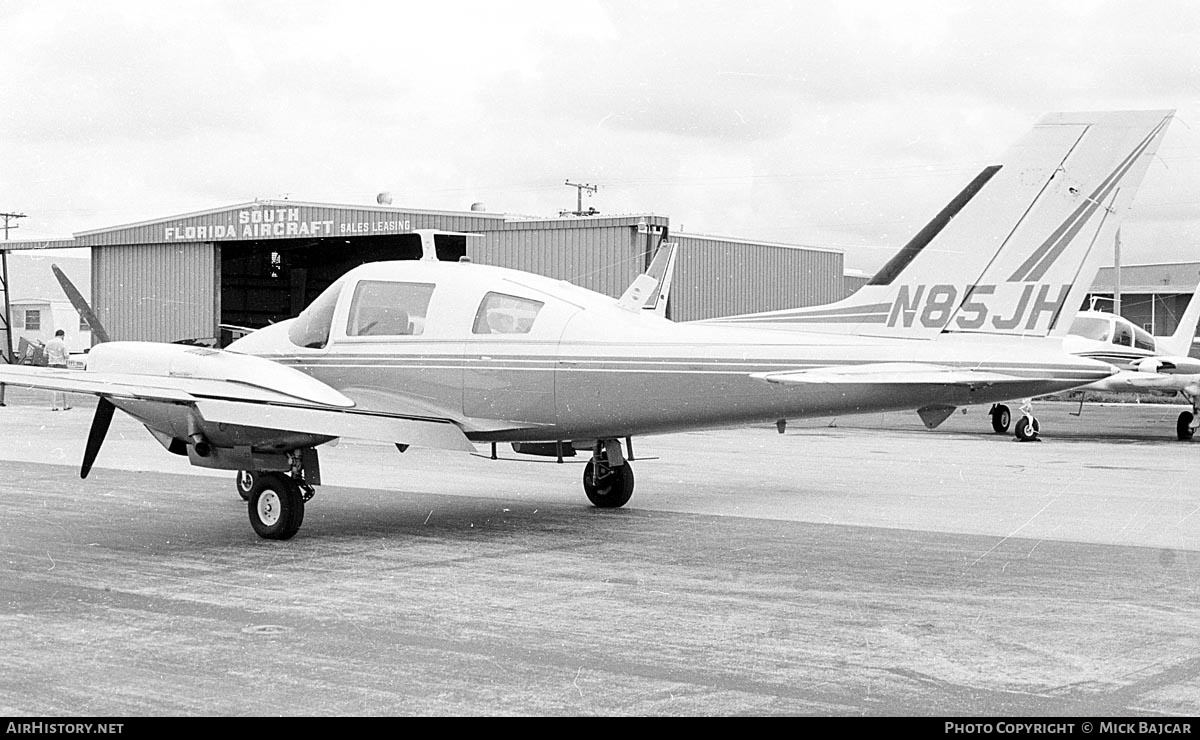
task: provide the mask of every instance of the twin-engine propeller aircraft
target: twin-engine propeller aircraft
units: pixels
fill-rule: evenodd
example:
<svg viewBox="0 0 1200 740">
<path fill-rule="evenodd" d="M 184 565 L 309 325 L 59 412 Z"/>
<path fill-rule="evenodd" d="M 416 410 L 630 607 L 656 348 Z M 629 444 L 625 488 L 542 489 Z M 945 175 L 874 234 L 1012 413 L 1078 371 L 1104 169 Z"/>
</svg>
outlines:
<svg viewBox="0 0 1200 740">
<path fill-rule="evenodd" d="M 1180 440 L 1192 439 L 1200 413 L 1197 409 L 1200 398 L 1200 360 L 1188 356 L 1200 316 L 1200 300 L 1191 300 L 1181 319 L 1173 336 L 1154 336 L 1122 317 L 1101 311 L 1089 310 L 1078 312 L 1063 340 L 1064 348 L 1073 354 L 1109 362 L 1117 371 L 1114 375 L 1075 390 L 1133 394 L 1142 393 L 1183 396 L 1193 407 L 1193 412 L 1182 411 L 1177 421 L 1177 435 Z M 993 430 L 999 434 L 1008 432 L 1011 420 L 1011 411 L 1006 404 L 994 404 L 989 411 Z M 1018 437 L 1025 433 L 1019 429 Z"/>
<path fill-rule="evenodd" d="M 1182 396 L 1192 407 L 1192 411 L 1182 411 L 1177 418 L 1176 431 L 1179 440 L 1190 440 L 1200 422 L 1200 360 L 1189 356 L 1200 317 L 1200 284 L 1180 319 L 1176 332 L 1171 336 L 1153 336 L 1123 317 L 1095 310 L 1083 311 L 1078 314 L 1064 343 L 1064 348 L 1074 354 L 1111 363 L 1120 370 L 1116 374 L 1078 389 L 1122 393 L 1143 393 Z"/>
<path fill-rule="evenodd" d="M 80 473 L 87 477 L 117 407 L 142 422 L 166 449 L 204 467 L 255 472 L 248 508 L 252 526 L 261 537 L 286 540 L 296 533 L 319 476 L 317 447 L 341 435 L 470 452 L 476 443 L 510 442 L 536 449 L 591 450 L 583 475 L 584 492 L 597 507 L 622 507 L 634 491 L 634 476 L 622 440 L 638 435 L 795 418 L 913 409 L 926 419 L 943 419 L 957 407 L 1058 391 L 1101 380 L 1114 371 L 1107 363 L 1068 354 L 1047 333 L 1068 301 L 1074 281 L 1044 285 L 1041 278 L 1077 239 L 1093 241 L 1101 224 L 1118 216 L 1114 205 L 1134 188 L 1169 116 L 1132 113 L 1069 117 L 1039 127 L 1019 170 L 1009 179 L 1000 168 L 976 188 L 993 228 L 975 231 L 976 242 L 949 247 L 937 284 L 903 292 L 890 303 L 855 308 L 854 329 L 835 334 L 772 330 L 768 327 L 671 322 L 654 311 L 669 255 L 665 250 L 618 300 L 557 280 L 494 266 L 424 260 L 368 264 L 344 274 L 296 318 L 253 332 L 223 350 L 139 342 L 110 342 L 93 347 L 85 371 L 2 367 L 0 383 L 99 395 Z M 1003 260 L 1015 233 L 1024 244 L 1046 243 L 1022 268 L 1016 285 L 978 284 L 993 260 Z M 1022 328 L 1008 333 L 965 330 L 969 326 Z M 1061 156 L 1063 147 L 1089 156 L 1079 161 Z M 1047 163 L 1041 138 L 1048 137 L 1055 157 Z M 941 331 L 952 317 L 965 331 Z M 838 308 L 834 321 L 852 315 Z"/>
</svg>

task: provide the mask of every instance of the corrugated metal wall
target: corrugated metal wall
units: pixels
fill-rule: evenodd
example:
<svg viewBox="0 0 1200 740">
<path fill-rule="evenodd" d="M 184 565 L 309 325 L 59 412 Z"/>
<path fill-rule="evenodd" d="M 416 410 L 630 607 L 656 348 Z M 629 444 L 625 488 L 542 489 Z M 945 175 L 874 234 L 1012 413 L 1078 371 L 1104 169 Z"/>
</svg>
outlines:
<svg viewBox="0 0 1200 740">
<path fill-rule="evenodd" d="M 666 217 L 649 215 L 517 220 L 496 214 L 441 212 L 274 202 L 228 208 L 76 235 L 76 246 L 92 246 L 94 307 L 115 338 L 167 341 L 214 335 L 220 315 L 220 262 L 218 242 L 258 239 L 303 237 L 322 237 L 321 230 L 332 229 L 331 236 L 344 238 L 428 228 L 480 234 L 468 240 L 467 255 L 477 263 L 514 268 L 561 279 L 614 297 L 620 295 L 643 269 L 669 223 Z M 682 321 L 832 302 L 844 297 L 843 256 L 840 251 L 694 235 L 669 235 L 679 246 L 669 316 Z"/>
<path fill-rule="evenodd" d="M 856 275 L 848 274 L 844 276 L 844 295 L 849 296 L 868 283 L 871 276 L 863 275 Z"/>
<path fill-rule="evenodd" d="M 757 243 L 702 236 L 675 234 L 670 238 L 679 244 L 669 306 L 669 317 L 676 321 L 688 321 L 833 302 L 844 297 L 843 256 L 841 252 L 800 247 Z"/>
<path fill-rule="evenodd" d="M 485 232 L 482 244 L 468 244 L 468 254 L 473 262 L 522 270 L 564 280 L 589 289 L 615 297 L 619 296 L 646 267 L 646 251 L 657 246 L 657 234 L 651 240 L 652 246 L 648 246 L 647 234 L 638 234 L 637 219 L 625 218 L 590 218 L 583 222 L 575 221 L 515 222 L 500 230 Z M 650 226 L 665 226 L 666 218 L 650 221 Z"/>
<path fill-rule="evenodd" d="M 208 243 L 150 244 L 106 247 L 92 251 L 92 285 L 93 307 L 112 338 L 118 340 L 170 341 L 214 336 L 218 320 L 216 285 L 219 279 L 219 263 L 214 246 Z"/>
</svg>

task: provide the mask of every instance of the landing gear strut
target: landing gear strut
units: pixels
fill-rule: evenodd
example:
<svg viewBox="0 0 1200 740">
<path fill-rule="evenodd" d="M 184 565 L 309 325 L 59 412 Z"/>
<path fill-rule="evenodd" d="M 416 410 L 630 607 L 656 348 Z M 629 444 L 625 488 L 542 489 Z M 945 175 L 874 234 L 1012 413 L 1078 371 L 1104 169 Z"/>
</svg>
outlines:
<svg viewBox="0 0 1200 740">
<path fill-rule="evenodd" d="M 623 457 L 620 440 L 612 439 L 596 442 L 592 458 L 585 467 L 583 478 L 584 490 L 589 500 L 598 508 L 618 508 L 627 503 L 631 497 L 634 489 L 634 474 L 631 466 Z"/>
</svg>

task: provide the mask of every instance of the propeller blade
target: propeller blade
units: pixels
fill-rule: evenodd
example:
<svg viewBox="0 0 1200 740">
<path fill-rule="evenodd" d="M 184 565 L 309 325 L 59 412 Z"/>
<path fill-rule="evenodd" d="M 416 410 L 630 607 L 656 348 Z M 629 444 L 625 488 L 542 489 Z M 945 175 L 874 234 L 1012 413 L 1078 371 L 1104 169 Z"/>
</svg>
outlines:
<svg viewBox="0 0 1200 740">
<path fill-rule="evenodd" d="M 114 413 L 115 407 L 106 397 L 100 396 L 89 433 L 80 473 L 81 479 L 86 479 L 90 471 L 108 431 Z"/>
<path fill-rule="evenodd" d="M 51 264 L 51 268 L 68 299 L 76 310 L 84 318 L 91 330 L 94 343 L 101 343 L 110 341 L 110 337 L 97 316 L 88 303 L 61 269 L 56 265 Z"/>
</svg>

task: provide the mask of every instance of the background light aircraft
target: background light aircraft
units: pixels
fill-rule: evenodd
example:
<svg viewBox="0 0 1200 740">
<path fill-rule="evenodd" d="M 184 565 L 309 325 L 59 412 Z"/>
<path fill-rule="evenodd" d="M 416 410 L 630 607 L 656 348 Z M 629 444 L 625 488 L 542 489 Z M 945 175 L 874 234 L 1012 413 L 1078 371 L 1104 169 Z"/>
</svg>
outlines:
<svg viewBox="0 0 1200 740">
<path fill-rule="evenodd" d="M 1196 409 L 1200 394 L 1200 360 L 1188 356 L 1200 316 L 1200 301 L 1192 300 L 1181 318 L 1176 333 L 1168 337 L 1151 335 L 1127 319 L 1110 313 L 1094 310 L 1078 311 L 1063 342 L 1065 350 L 1073 354 L 1109 362 L 1118 370 L 1113 376 L 1077 389 L 1121 393 L 1150 393 L 1170 395 L 1180 394 L 1193 405 L 1193 412 L 1181 412 L 1177 422 L 1177 436 L 1184 441 L 1194 436 L 1195 422 L 1200 414 Z M 1006 434 L 1010 426 L 1011 412 L 1006 404 L 994 404 L 989 411 L 993 431 Z"/>
<path fill-rule="evenodd" d="M 1175 333 L 1170 337 L 1153 336 L 1123 317 L 1100 311 L 1083 311 L 1078 314 L 1064 343 L 1064 348 L 1074 354 L 1111 363 L 1120 370 L 1117 374 L 1078 389 L 1122 393 L 1148 393 L 1170 395 L 1180 395 L 1192 405 L 1192 411 L 1182 411 L 1177 419 L 1176 431 L 1178 439 L 1187 440 L 1193 437 L 1200 419 L 1200 360 L 1189 356 L 1200 317 L 1200 299 L 1193 295 Z"/>
<path fill-rule="evenodd" d="M 993 221 L 991 230 L 974 230 L 969 259 L 949 260 L 936 285 L 903 291 L 838 334 L 779 331 L 754 325 L 667 321 L 655 310 L 670 251 L 660 252 L 650 270 L 616 300 L 565 282 L 493 266 L 425 260 L 368 264 L 344 274 L 297 317 L 251 333 L 223 350 L 142 342 L 110 342 L 93 347 L 84 371 L 3 366 L 0 383 L 95 394 L 99 398 L 80 473 L 87 477 L 117 407 L 139 420 L 165 448 L 197 466 L 255 472 L 248 508 L 252 526 L 261 537 L 284 540 L 295 535 L 320 476 L 317 447 L 340 436 L 352 437 L 470 452 L 476 443 L 510 442 L 538 449 L 590 449 L 582 486 L 596 507 L 622 507 L 634 492 L 634 474 L 621 441 L 640 435 L 793 418 L 914 409 L 929 423 L 941 421 L 957 407 L 1054 392 L 1101 380 L 1112 373 L 1112 365 L 1063 352 L 1060 339 L 1047 337 L 1074 287 L 1070 280 L 1051 291 L 1037 280 L 1078 239 L 1091 242 L 1117 212 L 1108 210 L 1134 188 L 1168 117 L 1133 113 L 1093 116 L 1089 124 L 1070 116 L 1051 126 L 1054 160 L 1045 164 L 1046 148 L 1026 153 L 1016 178 L 1000 178 L 999 167 L 976 189 Z M 1005 248 L 1017 233 L 1031 249 L 1016 286 L 977 283 L 994 261 L 1009 265 Z M 962 331 L 941 331 L 953 317 Z M 1089 152 L 1077 162 L 1070 153 Z"/>
</svg>

